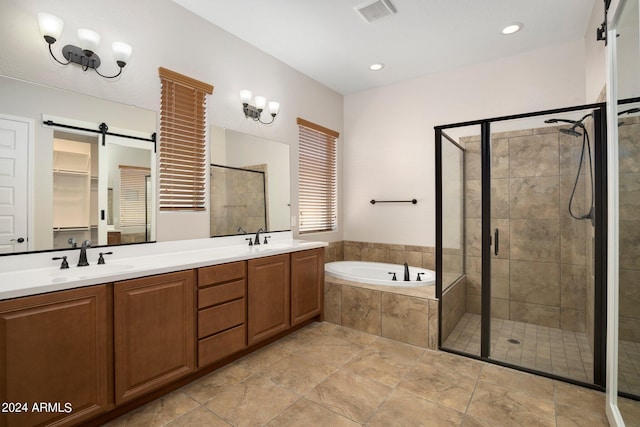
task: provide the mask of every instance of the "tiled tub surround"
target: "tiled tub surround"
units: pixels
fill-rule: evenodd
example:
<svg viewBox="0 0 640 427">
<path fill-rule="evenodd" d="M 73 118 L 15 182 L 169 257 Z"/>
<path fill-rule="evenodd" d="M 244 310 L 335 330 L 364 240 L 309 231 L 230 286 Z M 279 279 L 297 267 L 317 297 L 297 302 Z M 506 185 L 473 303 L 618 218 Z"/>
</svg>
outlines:
<svg viewBox="0 0 640 427">
<path fill-rule="evenodd" d="M 589 332 L 591 343 L 593 331 L 586 328 L 588 313 L 593 307 L 590 279 L 592 275 L 591 237 L 593 230 L 589 221 L 580 221 L 570 218 L 567 208 L 579 163 L 582 139 L 559 133 L 557 127 L 540 128 L 492 134 L 492 228 L 500 229 L 500 251 L 497 257 L 492 255 L 492 317 L 581 332 Z M 467 150 L 465 177 L 466 181 L 466 244 L 467 312 L 480 314 L 481 256 L 480 234 L 481 214 L 480 144 L 479 136 L 461 139 Z M 589 182 L 584 162 L 574 201 L 574 211 L 584 213 L 589 200 L 585 195 Z"/>
<path fill-rule="evenodd" d="M 430 349 L 437 349 L 438 341 L 438 302 L 435 298 L 435 285 L 408 288 L 373 285 L 352 282 L 325 275 L 324 302 L 324 317 L 325 321 L 344 326 L 363 332 Z"/>
</svg>

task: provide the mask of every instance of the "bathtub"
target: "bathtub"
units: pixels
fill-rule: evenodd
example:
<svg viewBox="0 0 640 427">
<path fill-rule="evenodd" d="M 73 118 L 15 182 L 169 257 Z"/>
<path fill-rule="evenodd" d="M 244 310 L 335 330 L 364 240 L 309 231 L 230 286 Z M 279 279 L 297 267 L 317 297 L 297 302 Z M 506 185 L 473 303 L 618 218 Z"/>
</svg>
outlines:
<svg viewBox="0 0 640 427">
<path fill-rule="evenodd" d="M 409 269 L 411 281 L 404 281 L 404 265 L 373 262 L 357 261 L 338 261 L 325 264 L 325 273 L 333 277 L 350 281 L 376 285 L 381 285 L 399 287 L 416 287 L 420 286 L 431 285 L 435 283 L 435 272 L 431 270 L 410 266 Z M 421 281 L 416 281 L 417 273 L 424 273 L 421 278 Z M 397 280 L 392 280 L 393 274 L 388 274 L 391 272 L 395 273 Z"/>
</svg>

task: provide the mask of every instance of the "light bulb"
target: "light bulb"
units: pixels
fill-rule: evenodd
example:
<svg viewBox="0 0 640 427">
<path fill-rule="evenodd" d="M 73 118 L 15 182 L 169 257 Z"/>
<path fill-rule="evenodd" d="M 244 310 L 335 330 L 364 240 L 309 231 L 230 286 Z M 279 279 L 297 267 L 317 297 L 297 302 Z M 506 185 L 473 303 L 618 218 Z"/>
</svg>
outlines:
<svg viewBox="0 0 640 427">
<path fill-rule="evenodd" d="M 39 29 L 41 34 L 47 42 L 47 43 L 51 44 L 58 40 L 61 34 L 64 25 L 63 21 L 59 18 L 55 16 L 48 13 L 38 13 L 38 19 Z"/>
</svg>

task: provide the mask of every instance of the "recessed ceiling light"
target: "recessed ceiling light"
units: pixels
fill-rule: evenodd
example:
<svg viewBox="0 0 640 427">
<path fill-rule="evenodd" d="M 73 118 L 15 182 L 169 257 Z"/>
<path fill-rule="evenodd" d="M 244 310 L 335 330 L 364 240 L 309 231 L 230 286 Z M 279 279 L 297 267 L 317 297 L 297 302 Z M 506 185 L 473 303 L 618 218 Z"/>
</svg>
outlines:
<svg viewBox="0 0 640 427">
<path fill-rule="evenodd" d="M 372 71 L 378 71 L 384 68 L 384 64 L 380 63 L 375 63 L 371 65 L 370 64 L 369 69 Z"/>
<path fill-rule="evenodd" d="M 521 30 L 523 26 L 523 24 L 519 23 L 514 23 L 507 26 L 502 29 L 502 34 L 506 35 L 510 35 L 515 33 Z"/>
</svg>

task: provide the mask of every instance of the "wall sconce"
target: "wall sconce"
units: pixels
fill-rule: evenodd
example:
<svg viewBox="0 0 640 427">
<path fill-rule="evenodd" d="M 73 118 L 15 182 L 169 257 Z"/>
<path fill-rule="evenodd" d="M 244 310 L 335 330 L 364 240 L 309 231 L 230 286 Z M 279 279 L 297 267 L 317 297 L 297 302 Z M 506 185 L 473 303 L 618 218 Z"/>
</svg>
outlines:
<svg viewBox="0 0 640 427">
<path fill-rule="evenodd" d="M 119 69 L 118 73 L 112 76 L 107 76 L 100 73 L 98 69 L 101 63 L 99 56 L 95 53 L 100 41 L 100 35 L 92 30 L 86 29 L 78 29 L 78 38 L 80 46 L 69 45 L 63 46 L 62 53 L 67 62 L 63 62 L 57 59 L 52 51 L 52 46 L 59 38 L 62 32 L 64 23 L 61 19 L 53 15 L 46 13 L 38 13 L 38 20 L 40 32 L 47 43 L 49 47 L 49 51 L 54 60 L 63 65 L 67 65 L 71 63 L 75 63 L 80 65 L 84 72 L 90 68 L 94 69 L 97 74 L 105 78 L 113 78 L 118 77 L 129 60 L 131 56 L 132 50 L 131 46 L 122 42 L 113 42 L 112 47 L 114 56 Z"/>
<path fill-rule="evenodd" d="M 248 90 L 240 90 L 240 96 L 243 106 L 243 110 L 246 118 L 250 118 L 264 124 L 272 124 L 279 111 L 280 103 L 275 101 L 268 102 L 269 112 L 272 118 L 270 122 L 264 122 L 260 120 L 261 114 L 267 104 L 267 99 L 262 96 L 255 96 L 254 100 L 255 106 L 250 104 L 252 96 L 252 92 Z"/>
</svg>

